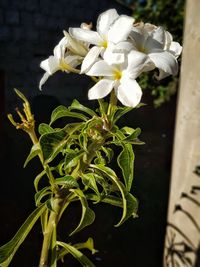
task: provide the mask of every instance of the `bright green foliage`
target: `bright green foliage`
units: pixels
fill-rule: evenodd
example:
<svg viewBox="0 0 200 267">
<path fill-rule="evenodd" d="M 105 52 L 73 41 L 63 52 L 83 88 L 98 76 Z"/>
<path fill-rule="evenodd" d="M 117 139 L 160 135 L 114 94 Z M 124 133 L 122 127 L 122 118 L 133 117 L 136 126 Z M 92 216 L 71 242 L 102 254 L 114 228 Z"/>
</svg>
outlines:
<svg viewBox="0 0 200 267">
<path fill-rule="evenodd" d="M 29 217 L 13 239 L 4 246 L 0 248 L 0 266 L 7 267 L 18 248 L 24 240 L 38 218 L 40 217 L 42 230 L 44 235 L 44 239 L 40 263 L 40 266 L 57 267 L 57 260 L 63 260 L 69 253 L 84 266 L 95 266 L 80 250 L 85 248 L 90 249 L 92 253 L 96 252 L 91 238 L 84 243 L 80 243 L 73 245 L 62 240 L 58 240 L 57 233 L 58 224 L 64 212 L 68 211 L 68 207 L 76 201 L 80 202 L 81 208 L 81 214 L 76 216 L 80 218 L 77 227 L 68 235 L 70 236 L 82 230 L 92 224 L 95 219 L 95 213 L 91 206 L 103 202 L 118 207 L 122 209 L 121 217 L 115 226 L 119 226 L 131 217 L 137 217 L 138 202 L 131 192 L 134 173 L 134 158 L 133 145 L 144 144 L 138 139 L 141 132 L 139 128 L 134 129 L 126 126 L 119 129 L 116 123 L 123 115 L 132 110 L 132 108 L 117 106 L 111 102 L 107 104 L 101 100 L 99 109 L 95 112 L 74 100 L 70 107 L 58 106 L 52 113 L 51 119 L 49 124 L 43 123 L 39 125 L 38 132 L 40 136 L 37 138 L 33 132 L 33 124 L 30 132 L 26 129 L 34 143 L 26 160 L 24 166 L 26 166 L 34 157 L 39 156 L 43 169 L 36 177 L 34 182 L 35 190 L 35 204 L 37 208 Z M 111 167 L 113 163 L 118 164 L 120 173 L 116 173 Z M 73 118 L 73 123 L 69 123 L 65 124 L 62 119 L 68 117 Z M 114 158 L 114 147 L 118 146 L 121 150 L 118 155 Z M 58 120 L 62 126 L 59 128 L 54 126 Z M 23 95 L 23 100 L 26 99 Z"/>
</svg>

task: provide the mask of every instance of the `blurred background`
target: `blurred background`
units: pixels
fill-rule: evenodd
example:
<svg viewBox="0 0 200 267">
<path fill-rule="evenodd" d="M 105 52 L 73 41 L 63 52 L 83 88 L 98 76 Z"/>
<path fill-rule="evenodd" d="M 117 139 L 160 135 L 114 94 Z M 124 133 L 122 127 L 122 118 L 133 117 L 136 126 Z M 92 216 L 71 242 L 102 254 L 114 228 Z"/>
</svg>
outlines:
<svg viewBox="0 0 200 267">
<path fill-rule="evenodd" d="M 7 113 L 14 113 L 17 106 L 22 106 L 13 89 L 16 88 L 23 92 L 30 101 L 37 125 L 42 122 L 49 122 L 50 115 L 53 109 L 60 104 L 69 105 L 75 97 L 83 104 L 94 107 L 96 102 L 87 100 L 87 93 L 92 84 L 91 80 L 86 77 L 65 74 L 60 72 L 49 78 L 48 82 L 43 86 L 43 92 L 39 91 L 38 85 L 44 71 L 39 67 L 40 62 L 52 54 L 53 49 L 63 36 L 63 30 L 68 30 L 69 26 L 80 26 L 81 22 L 92 22 L 95 28 L 97 18 L 100 13 L 110 8 L 116 8 L 119 14 L 134 16 L 137 21 L 143 21 L 162 26 L 172 34 L 175 41 L 182 43 L 185 7 L 185 0 L 134 0 L 98 0 L 94 1 L 72 0 L 0 0 L 0 7 L 0 145 L 1 183 L 0 206 L 1 210 L 0 231 L 0 246 L 8 241 L 16 232 L 26 218 L 34 208 L 34 192 L 33 181 L 40 169 L 39 161 L 33 160 L 26 168 L 22 168 L 31 146 L 31 142 L 23 132 L 16 131 L 7 118 Z M 132 192 L 139 199 L 139 210 L 137 219 L 131 219 L 119 228 L 113 227 L 120 215 L 121 210 L 101 204 L 94 208 L 97 214 L 94 224 L 73 237 L 73 241 L 84 241 L 90 236 L 94 237 L 95 247 L 100 251 L 93 256 L 88 254 L 97 266 L 105 267 L 109 266 L 162 267 L 162 262 L 165 233 L 170 180 L 171 162 L 179 77 L 169 77 L 159 82 L 154 79 L 152 75 L 145 74 L 140 78 L 139 82 L 144 90 L 143 100 L 147 105 L 126 115 L 126 120 L 119 123 L 133 127 L 140 127 L 142 131 L 141 140 L 145 142 L 144 146 L 135 147 L 135 175 Z M 10 266 L 15 267 L 33 267 L 37 266 L 40 253 L 42 236 L 39 222 L 19 250 Z M 77 205 L 66 218 L 71 224 L 76 224 Z M 69 231 L 74 225 L 61 223 L 61 234 Z M 68 259 L 72 266 L 80 266 L 72 259 Z"/>
</svg>

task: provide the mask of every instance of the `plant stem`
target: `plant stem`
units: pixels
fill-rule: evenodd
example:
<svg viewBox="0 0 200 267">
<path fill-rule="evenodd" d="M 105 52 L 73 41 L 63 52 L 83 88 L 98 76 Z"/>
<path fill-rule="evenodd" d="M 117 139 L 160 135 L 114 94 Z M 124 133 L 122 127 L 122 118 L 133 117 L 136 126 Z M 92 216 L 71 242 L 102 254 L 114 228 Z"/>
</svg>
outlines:
<svg viewBox="0 0 200 267">
<path fill-rule="evenodd" d="M 108 117 L 111 116 L 112 116 L 112 114 L 116 106 L 117 102 L 117 98 L 115 94 L 114 90 L 111 91 L 110 100 L 107 113 Z"/>
<path fill-rule="evenodd" d="M 50 214 L 47 226 L 44 233 L 44 237 L 43 242 L 40 259 L 39 267 L 48 267 L 49 250 L 51 241 L 52 235 L 54 229 L 57 225 L 59 214 L 62 207 L 62 205 L 63 199 L 62 199 L 59 197 L 55 197 L 53 204 L 53 209 Z"/>
</svg>

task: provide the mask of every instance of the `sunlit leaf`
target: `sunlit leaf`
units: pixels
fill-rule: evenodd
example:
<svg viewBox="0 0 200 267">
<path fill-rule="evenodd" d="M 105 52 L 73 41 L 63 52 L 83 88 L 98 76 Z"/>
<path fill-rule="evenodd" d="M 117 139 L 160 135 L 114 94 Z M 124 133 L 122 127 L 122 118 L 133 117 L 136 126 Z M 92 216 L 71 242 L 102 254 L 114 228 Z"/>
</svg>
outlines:
<svg viewBox="0 0 200 267">
<path fill-rule="evenodd" d="M 42 198 L 48 195 L 52 194 L 51 189 L 51 188 L 52 187 L 49 186 L 45 187 L 39 191 L 35 194 L 35 200 L 36 206 L 39 206 L 41 204 L 41 200 L 44 199 Z"/>
<path fill-rule="evenodd" d="M 122 216 L 119 222 L 114 226 L 119 226 L 126 221 L 129 217 L 134 216 L 136 216 L 136 211 L 137 213 L 135 202 L 137 202 L 137 200 L 128 192 L 123 184 L 116 175 L 114 171 L 110 168 L 103 165 L 95 165 L 91 164 L 90 166 L 95 170 L 95 169 L 99 170 L 102 174 L 106 175 L 117 187 L 120 192 L 122 197 L 123 207 L 123 211 Z"/>
<path fill-rule="evenodd" d="M 39 182 L 41 179 L 46 173 L 46 171 L 44 170 L 39 174 L 37 175 L 34 181 L 34 186 L 37 193 L 38 191 L 38 186 Z"/>
<path fill-rule="evenodd" d="M 65 187 L 71 189 L 69 188 L 79 187 L 77 180 L 71 176 L 70 175 L 66 175 L 66 176 L 59 178 L 55 179 L 55 184 L 61 185 Z"/>
<path fill-rule="evenodd" d="M 0 248 L 0 266 L 3 267 L 7 267 L 11 261 L 16 252 L 27 236 L 38 219 L 45 210 L 46 208 L 45 204 L 43 205 L 42 205 L 36 209 L 31 214 L 26 220 L 12 239 L 7 243 L 1 247 Z"/>
<path fill-rule="evenodd" d="M 122 150 L 117 159 L 118 164 L 122 171 L 123 176 L 127 190 L 130 191 L 132 184 L 134 172 L 134 160 L 135 158 L 134 153 L 132 147 L 132 145 L 128 144 L 124 144 L 126 145 L 122 145 Z"/>
<path fill-rule="evenodd" d="M 73 246 L 69 244 L 63 242 L 57 241 L 57 245 L 61 246 L 62 247 L 67 251 L 76 259 L 80 262 L 82 266 L 87 267 L 95 267 L 95 266 L 83 253 Z"/>
<path fill-rule="evenodd" d="M 114 119 L 114 123 L 118 122 L 116 121 L 118 120 L 124 115 L 133 109 L 132 107 L 119 107 L 115 114 Z"/>
<path fill-rule="evenodd" d="M 61 105 L 59 106 L 55 109 L 54 110 L 52 113 L 51 118 L 50 125 L 54 122 L 60 118 L 67 117 L 71 117 L 80 119 L 84 121 L 86 121 L 89 119 L 86 116 L 80 113 L 75 112 L 71 112 L 67 107 Z"/>
<path fill-rule="evenodd" d="M 48 133 L 54 132 L 54 129 L 52 127 L 45 123 L 41 123 L 38 128 L 38 131 L 40 134 L 41 135 Z"/>
<path fill-rule="evenodd" d="M 86 249 L 90 250 L 92 254 L 94 254 L 98 252 L 99 251 L 95 249 L 94 246 L 94 242 L 92 238 L 90 236 L 86 242 L 84 242 L 73 244 L 73 247 L 79 250 L 82 249 Z M 63 259 L 65 255 L 69 253 L 69 251 L 63 248 L 64 249 L 59 250 L 58 253 L 58 259 Z"/>
<path fill-rule="evenodd" d="M 29 161 L 38 155 L 40 155 L 38 154 L 42 152 L 41 151 L 40 145 L 41 144 L 37 143 L 33 145 L 29 154 L 24 164 L 24 167 L 26 167 Z"/>
<path fill-rule="evenodd" d="M 101 195 L 98 188 L 95 177 L 96 176 L 92 173 L 85 173 L 87 174 L 82 174 L 81 177 L 84 185 L 88 187 L 93 190 L 96 194 L 98 198 L 96 202 L 96 203 L 100 201 L 101 199 Z"/>
<path fill-rule="evenodd" d="M 69 108 L 70 111 L 74 109 L 82 111 L 90 115 L 91 116 L 97 116 L 97 114 L 91 109 L 87 107 L 86 107 L 78 102 L 79 101 L 75 99 L 75 101 L 74 99 L 70 107 Z"/>
<path fill-rule="evenodd" d="M 81 219 L 78 226 L 76 228 L 70 235 L 72 235 L 77 232 L 81 230 L 85 227 L 93 223 L 93 222 L 95 218 L 95 213 L 90 209 L 88 205 L 87 200 L 83 192 L 79 189 L 71 189 L 71 190 L 79 199 L 81 203 L 82 208 L 82 212 Z"/>
</svg>

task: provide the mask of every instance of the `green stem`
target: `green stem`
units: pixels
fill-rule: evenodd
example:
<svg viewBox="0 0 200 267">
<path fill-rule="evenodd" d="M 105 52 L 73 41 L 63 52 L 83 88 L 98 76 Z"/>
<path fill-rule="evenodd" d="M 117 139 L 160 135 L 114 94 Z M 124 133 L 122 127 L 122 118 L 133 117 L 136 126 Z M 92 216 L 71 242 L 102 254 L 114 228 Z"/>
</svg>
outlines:
<svg viewBox="0 0 200 267">
<path fill-rule="evenodd" d="M 107 115 L 108 117 L 112 117 L 112 115 L 115 109 L 117 102 L 117 98 L 113 89 L 110 96 L 110 100 L 108 108 Z"/>
<path fill-rule="evenodd" d="M 57 226 L 60 210 L 61 210 L 63 201 L 60 197 L 55 197 L 53 205 L 53 211 L 51 211 L 46 229 L 45 228 L 43 243 L 42 247 L 40 260 L 39 267 L 48 267 L 49 253 L 50 245 L 53 232 L 54 228 L 58 227 Z"/>
</svg>

